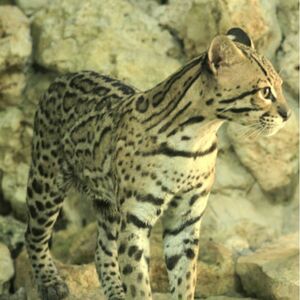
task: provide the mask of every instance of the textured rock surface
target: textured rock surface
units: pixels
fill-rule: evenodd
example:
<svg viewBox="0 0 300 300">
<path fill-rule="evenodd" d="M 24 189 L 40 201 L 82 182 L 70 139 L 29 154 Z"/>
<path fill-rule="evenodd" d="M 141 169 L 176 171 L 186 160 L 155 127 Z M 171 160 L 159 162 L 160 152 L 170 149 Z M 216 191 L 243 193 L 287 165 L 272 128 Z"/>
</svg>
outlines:
<svg viewBox="0 0 300 300">
<path fill-rule="evenodd" d="M 276 194 L 279 201 L 285 201 L 290 196 L 292 191 L 290 190 L 291 184 L 295 177 L 298 167 L 298 124 L 294 115 L 284 128 L 279 131 L 276 135 L 269 137 L 257 137 L 250 133 L 246 133 L 245 138 L 243 134 L 244 131 L 240 132 L 241 128 L 235 124 L 228 126 L 228 133 L 235 151 L 242 163 L 249 169 L 264 191 Z M 246 134 L 250 135 L 248 138 Z"/>
<path fill-rule="evenodd" d="M 67 282 L 70 292 L 70 297 L 68 297 L 68 300 L 74 299 L 78 300 L 85 299 L 93 300 L 100 299 L 98 300 L 104 299 L 99 289 L 99 285 L 98 280 L 96 273 L 95 268 L 92 264 L 88 265 L 74 266 L 76 265 L 64 265 L 61 263 L 57 263 L 60 273 L 63 279 Z M 33 300 L 39 300 L 36 289 L 34 285 L 32 273 L 27 254 L 23 251 L 16 261 L 16 271 L 15 288 L 25 287 L 27 294 L 28 299 Z"/>
<path fill-rule="evenodd" d="M 4 243 L 9 249 L 12 255 L 15 257 L 21 249 L 24 244 L 24 242 L 25 224 L 18 221 L 11 217 L 4 217 L 0 216 L 0 243 Z"/>
<path fill-rule="evenodd" d="M 14 1 L 17 5 L 27 16 L 31 16 L 32 15 L 42 8 L 49 4 L 50 0 L 14 0 Z"/>
<path fill-rule="evenodd" d="M 16 214 L 20 219 L 25 220 L 26 216 L 25 201 L 26 181 L 29 169 L 28 163 L 30 150 L 30 145 L 31 129 L 27 125 L 23 113 L 20 109 L 13 107 L 0 112 L 0 168 L 4 173 L 2 181 L 2 188 L 3 194 L 6 200 L 9 200 Z"/>
<path fill-rule="evenodd" d="M 289 300 L 297 299 L 299 292 L 299 238 L 298 233 L 281 238 L 277 241 L 270 244 L 260 249 L 254 253 L 244 257 L 239 257 L 237 265 L 237 272 L 240 277 L 244 289 L 250 294 L 256 295 L 264 299 Z"/>
<path fill-rule="evenodd" d="M 46 9 L 39 11 L 35 16 L 33 23 L 36 46 L 35 61 L 44 67 L 61 72 L 90 69 L 108 73 L 134 84 L 139 88 L 149 87 L 163 79 L 180 66 L 177 61 L 167 55 L 176 45 L 168 31 L 163 31 L 156 22 L 142 11 L 133 7 L 129 2 L 117 0 L 107 2 L 92 0 L 86 2 L 65 0 L 61 1 L 56 0 L 51 2 Z"/>
<path fill-rule="evenodd" d="M 19 104 L 22 95 L 21 95 L 26 83 L 25 76 L 22 71 L 30 59 L 32 47 L 29 24 L 29 21 L 19 8 L 13 6 L 5 5 L 0 7 L 0 110 L 7 106 Z"/>
<path fill-rule="evenodd" d="M 0 73 L 0 109 L 3 109 L 8 106 L 18 105 L 21 100 L 21 95 L 23 90 L 24 90 L 26 83 L 26 79 L 24 73 L 17 71 L 8 71 L 4 73 Z"/>
<path fill-rule="evenodd" d="M 203 219 L 201 234 L 202 239 L 207 240 L 211 239 L 224 245 L 235 252 L 241 253 L 250 248 L 258 248 L 264 241 L 269 241 L 278 235 L 281 230 L 282 223 L 279 221 L 282 215 L 282 208 L 274 206 L 265 201 L 263 194 L 258 186 L 254 186 L 248 193 L 242 190 L 234 189 L 225 190 L 220 193 L 213 193 L 210 198 L 206 212 Z M 256 201 L 251 201 L 253 197 Z"/>
<path fill-rule="evenodd" d="M 0 6 L 0 71 L 3 71 L 13 67 L 18 68 L 23 68 L 29 60 L 31 53 L 32 47 L 29 26 L 29 21 L 26 17 L 20 10 L 18 7 L 12 6 L 6 5 L 8 6 Z"/>
<path fill-rule="evenodd" d="M 281 34 L 280 28 L 276 16 L 276 7 L 273 1 L 242 0 L 224 1 L 212 0 L 214 1 L 192 0 L 185 1 L 175 0 L 171 0 L 169 5 L 162 6 L 154 9 L 153 14 L 159 19 L 161 23 L 177 32 L 179 36 L 183 39 L 186 52 L 190 55 L 194 56 L 206 50 L 207 42 L 219 32 L 226 32 L 230 27 L 239 26 L 244 28 L 250 33 L 259 49 L 271 56 L 280 44 Z M 205 32 L 198 33 L 200 28 L 205 28 Z"/>
<path fill-rule="evenodd" d="M 13 277 L 14 273 L 14 269 L 13 262 L 11 258 L 9 250 L 5 244 L 1 243 L 0 244 L 0 271 L 1 269 L 0 276 L 0 295 L 5 293 L 8 292 L 9 286 L 8 281 Z"/>
<path fill-rule="evenodd" d="M 286 1 L 279 1 L 278 18 L 282 31 L 284 38 L 282 45 L 278 54 L 278 62 L 280 73 L 284 81 L 285 86 L 292 92 L 296 99 L 298 99 L 299 93 L 299 36 L 298 32 L 299 28 L 299 14 L 298 5 L 297 1 L 291 0 Z"/>
</svg>

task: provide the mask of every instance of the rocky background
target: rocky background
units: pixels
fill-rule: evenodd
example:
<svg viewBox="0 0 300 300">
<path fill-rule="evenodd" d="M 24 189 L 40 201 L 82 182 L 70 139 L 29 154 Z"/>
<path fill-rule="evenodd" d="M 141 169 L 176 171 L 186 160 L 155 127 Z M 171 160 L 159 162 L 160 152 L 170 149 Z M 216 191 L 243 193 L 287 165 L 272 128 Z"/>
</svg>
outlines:
<svg viewBox="0 0 300 300">
<path fill-rule="evenodd" d="M 143 89 L 149 88 L 159 82 L 191 58 L 206 50 L 211 39 L 218 33 L 224 33 L 232 26 L 241 26 L 253 37 L 256 47 L 272 61 L 283 78 L 285 94 L 294 114 L 284 129 L 271 138 L 258 138 L 250 135 L 241 137 L 240 129 L 233 125 L 224 126 L 220 132 L 220 149 L 217 166 L 217 178 L 203 222 L 202 229 L 196 297 L 212 300 L 256 299 L 297 300 L 299 293 L 298 268 L 298 195 L 298 97 L 299 65 L 298 0 L 128 0 L 0 0 L 0 299 L 37 299 L 26 254 L 23 249 L 26 216 L 25 209 L 25 196 L 26 182 L 30 159 L 30 147 L 34 112 L 40 96 L 54 77 L 65 72 L 89 69 L 109 74 Z M 92 262 L 96 231 L 92 213 L 73 191 L 69 196 L 56 227 L 52 248 L 63 275 L 70 287 L 71 293 L 70 299 L 103 299 Z M 156 300 L 169 299 L 167 293 L 168 285 L 161 247 L 161 231 L 159 223 L 152 235 L 152 282 Z"/>
</svg>

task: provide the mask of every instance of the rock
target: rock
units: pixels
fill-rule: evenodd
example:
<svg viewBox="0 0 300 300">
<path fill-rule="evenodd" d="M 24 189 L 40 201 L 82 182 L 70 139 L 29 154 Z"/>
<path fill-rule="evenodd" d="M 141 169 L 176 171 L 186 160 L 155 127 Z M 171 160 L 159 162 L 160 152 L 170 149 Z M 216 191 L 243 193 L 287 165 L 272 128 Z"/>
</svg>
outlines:
<svg viewBox="0 0 300 300">
<path fill-rule="evenodd" d="M 273 56 L 281 41 L 281 31 L 276 16 L 276 9 L 275 2 L 271 1 L 259 1 L 253 0 L 249 1 L 245 0 L 223 1 L 187 0 L 189 1 L 171 0 L 168 5 L 164 5 L 157 8 L 153 13 L 159 20 L 161 24 L 170 28 L 178 34 L 179 38 L 183 40 L 186 53 L 191 57 L 198 55 L 207 49 L 210 40 L 219 33 L 226 33 L 229 28 L 237 26 L 244 28 L 253 39 L 258 49 L 269 57 Z"/>
<path fill-rule="evenodd" d="M 30 16 L 32 15 L 42 8 L 48 5 L 49 1 L 50 0 L 15 0 L 15 4 L 28 16 Z"/>
<path fill-rule="evenodd" d="M 11 253 L 13 258 L 15 258 L 22 248 L 24 244 L 24 236 L 26 228 L 26 225 L 16 220 L 12 217 L 11 216 L 5 217 L 0 216 L 0 243 L 4 243 L 9 249 Z"/>
<path fill-rule="evenodd" d="M 258 186 L 254 186 L 249 191 L 245 191 L 236 189 L 229 189 L 223 190 L 217 193 L 211 193 L 201 227 L 201 240 L 212 240 L 223 245 L 237 254 L 260 247 L 262 243 L 269 241 L 278 236 L 281 231 L 282 225 L 280 221 L 282 217 L 282 208 L 279 206 L 275 206 L 265 199 L 265 196 Z"/>
<path fill-rule="evenodd" d="M 278 53 L 277 59 L 278 63 L 278 69 L 280 70 L 280 74 L 283 79 L 285 88 L 289 90 L 293 95 L 295 100 L 298 101 L 299 95 L 299 91 L 298 87 L 299 83 L 299 51 L 298 47 L 299 43 L 299 14 L 298 5 L 297 1 L 291 0 L 285 1 L 279 1 L 278 4 L 278 11 L 277 9 L 278 18 L 284 37 L 284 39 Z"/>
<path fill-rule="evenodd" d="M 241 135 L 241 127 L 236 124 L 229 124 L 228 129 L 228 134 L 235 151 L 238 157 L 244 166 L 247 167 L 265 192 L 271 193 L 277 201 L 283 202 L 289 199 L 293 190 L 293 182 L 298 169 L 298 126 L 294 114 L 287 123 L 285 127 L 281 129 L 278 133 L 273 136 L 269 137 L 264 136 L 256 138 L 254 133 L 248 137 Z"/>
<path fill-rule="evenodd" d="M 70 292 L 70 296 L 65 299 L 68 300 L 80 300 L 84 299 L 89 300 L 105 300 L 104 296 L 99 288 L 99 284 L 95 268 L 93 264 L 76 266 L 74 265 L 65 265 L 59 262 L 56 263 L 56 264 L 62 277 L 68 285 Z M 33 300 L 39 300 L 36 288 L 33 281 L 33 276 L 29 262 L 27 254 L 24 250 L 21 255 L 17 258 L 16 263 L 16 272 L 15 287 L 17 288 L 24 287 L 26 291 L 28 299 Z"/>
<path fill-rule="evenodd" d="M 167 300 L 171 299 L 171 294 L 163 293 L 154 293 L 153 295 L 153 299 L 156 300 Z"/>
<path fill-rule="evenodd" d="M 14 269 L 13 262 L 11 258 L 9 250 L 5 244 L 1 243 L 0 244 L 0 271 L 1 269 L 0 276 L 0 295 L 8 292 L 10 285 L 9 281 L 10 281 L 14 274 Z"/>
<path fill-rule="evenodd" d="M 237 262 L 237 272 L 240 277 L 244 290 L 250 295 L 255 295 L 264 299 L 289 300 L 297 299 L 299 292 L 299 275 L 298 271 L 299 253 L 299 233 L 281 237 L 280 239 L 256 251 L 255 253 L 239 258 Z"/>
<path fill-rule="evenodd" d="M 28 62 L 31 54 L 32 49 L 32 45 L 28 18 L 22 13 L 18 7 L 14 6 L 4 5 L 6 6 L 0 6 L 0 72 L 12 68 L 22 69 Z"/>
<path fill-rule="evenodd" d="M 0 295 L 0 300 L 27 300 L 27 297 L 26 292 L 24 288 L 19 288 L 21 289 L 17 289 L 19 290 L 13 294 L 6 294 Z"/>
<path fill-rule="evenodd" d="M 180 66 L 178 61 L 167 55 L 176 46 L 170 33 L 160 28 L 156 20 L 150 17 L 141 10 L 126 1 L 117 0 L 106 2 L 91 0 L 83 2 L 79 0 L 74 1 L 68 0 L 55 0 L 34 15 L 33 22 L 33 35 L 36 43 L 35 62 L 44 67 L 59 72 L 76 71 L 84 69 L 91 69 L 115 76 L 142 89 L 151 87 L 168 76 Z"/>
<path fill-rule="evenodd" d="M 20 72 L 12 71 L 8 71 L 10 72 L 0 73 L 0 110 L 4 110 L 7 106 L 11 106 L 18 105 L 21 99 L 22 93 L 25 87 L 26 82 L 24 73 Z"/>
<path fill-rule="evenodd" d="M 287 0 L 285 1 L 279 1 L 278 3 L 278 7 L 277 14 L 279 23 L 283 33 L 286 36 L 292 33 L 293 34 L 298 33 L 299 29 L 299 17 L 298 2 L 294 0 Z"/>
<path fill-rule="evenodd" d="M 9 173 L 5 173 L 2 182 L 2 187 L 5 199 L 7 199 L 10 201 L 12 208 L 16 215 L 20 220 L 26 220 L 26 193 L 27 181 L 26 181 L 29 171 L 29 165 L 25 163 L 19 163 L 18 168 L 13 172 Z"/>
<path fill-rule="evenodd" d="M 238 158 L 232 150 L 233 149 L 229 149 L 224 151 L 221 149 L 218 154 L 217 162 L 216 167 L 216 177 L 215 182 L 213 186 L 213 193 L 226 189 L 234 189 L 249 190 L 254 183 L 254 179 L 251 175 L 241 164 Z"/>
<path fill-rule="evenodd" d="M 239 283 L 236 278 L 234 265 L 233 254 L 231 250 L 220 244 L 216 243 L 212 241 L 206 241 L 204 244 L 203 240 L 200 244 L 200 254 L 198 259 L 197 268 L 197 273 L 196 296 L 200 297 L 207 297 L 215 295 L 231 294 L 238 290 L 239 290 Z"/>
<path fill-rule="evenodd" d="M 30 154 L 32 129 L 28 126 L 20 109 L 12 107 L 0 112 L 0 168 L 3 172 L 2 184 L 2 190 L 5 200 L 9 201 L 16 216 L 22 220 L 26 220 L 26 213 L 25 204 L 27 179 L 29 168 L 28 162 Z"/>
<path fill-rule="evenodd" d="M 289 205 L 285 205 L 283 208 L 283 225 L 282 232 L 283 234 L 294 233 L 299 231 L 299 184 L 298 184 L 293 197 Z"/>
<path fill-rule="evenodd" d="M 236 297 L 220 296 L 214 296 L 206 298 L 206 300 L 256 300 L 256 298 L 240 297 Z"/>
<path fill-rule="evenodd" d="M 284 82 L 284 87 L 291 92 L 297 102 L 298 100 L 299 92 L 298 88 L 299 80 L 299 60 L 298 43 L 294 41 L 299 41 L 299 33 L 289 34 L 284 40 L 278 53 L 278 68 L 280 71 L 280 75 Z"/>
</svg>

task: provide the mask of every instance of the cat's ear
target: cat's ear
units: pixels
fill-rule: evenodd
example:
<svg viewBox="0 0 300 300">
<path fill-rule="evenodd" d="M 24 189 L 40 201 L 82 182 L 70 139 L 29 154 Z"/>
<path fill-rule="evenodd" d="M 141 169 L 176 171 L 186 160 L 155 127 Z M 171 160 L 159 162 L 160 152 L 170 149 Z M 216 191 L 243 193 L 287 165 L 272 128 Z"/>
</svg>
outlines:
<svg viewBox="0 0 300 300">
<path fill-rule="evenodd" d="M 226 36 L 220 35 L 214 38 L 211 43 L 208 50 L 208 65 L 213 74 L 217 74 L 229 67 L 242 61 L 244 56 L 241 50 L 237 47 L 233 41 Z"/>
<path fill-rule="evenodd" d="M 246 32 L 240 28 L 236 27 L 229 29 L 228 32 L 226 34 L 229 38 L 235 42 L 238 42 L 247 46 L 253 49 L 254 49 L 254 43 Z"/>
</svg>

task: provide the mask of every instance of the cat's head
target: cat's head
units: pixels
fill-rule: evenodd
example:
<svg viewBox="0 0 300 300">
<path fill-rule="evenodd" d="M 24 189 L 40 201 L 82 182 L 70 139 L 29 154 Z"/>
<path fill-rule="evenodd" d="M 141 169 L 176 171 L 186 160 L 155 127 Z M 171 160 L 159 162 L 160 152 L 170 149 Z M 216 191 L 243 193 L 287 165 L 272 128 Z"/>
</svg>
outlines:
<svg viewBox="0 0 300 300">
<path fill-rule="evenodd" d="M 291 112 L 287 105 L 282 89 L 282 81 L 279 75 L 275 70 L 270 61 L 256 51 L 252 41 L 248 35 L 240 28 L 231 28 L 226 35 L 220 35 L 214 38 L 211 43 L 207 53 L 207 63 L 218 89 L 216 96 L 215 115 L 221 119 L 226 119 L 252 128 L 263 135 L 272 135 L 282 128 L 290 116 Z"/>
</svg>

